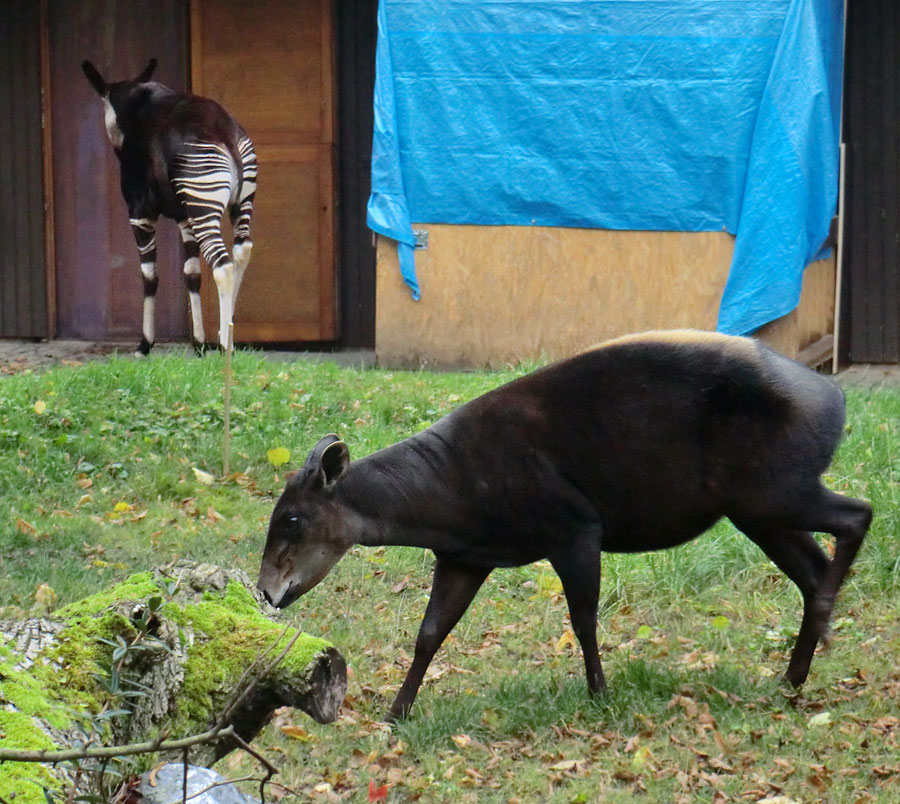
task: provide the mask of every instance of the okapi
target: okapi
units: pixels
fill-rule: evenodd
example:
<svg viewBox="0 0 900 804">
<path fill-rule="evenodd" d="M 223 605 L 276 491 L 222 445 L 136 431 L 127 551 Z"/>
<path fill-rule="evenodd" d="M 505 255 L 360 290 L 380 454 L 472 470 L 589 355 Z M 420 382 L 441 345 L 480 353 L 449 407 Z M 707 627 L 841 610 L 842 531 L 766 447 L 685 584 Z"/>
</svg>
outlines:
<svg viewBox="0 0 900 804">
<path fill-rule="evenodd" d="M 836 383 L 750 339 L 686 330 L 625 337 L 541 369 L 470 401 L 419 434 L 350 464 L 347 446 L 333 434 L 321 439 L 286 486 L 271 516 L 258 585 L 270 602 L 284 608 L 319 583 L 351 545 L 408 545 L 431 549 L 436 557 L 431 595 L 418 636 L 412 665 L 389 713 L 392 720 L 408 714 L 433 656 L 493 569 L 548 559 L 561 580 L 592 694 L 606 689 L 596 638 L 601 550 L 626 553 L 671 548 L 696 537 L 727 516 L 799 587 L 804 603 L 801 626 L 785 677 L 797 687 L 806 679 L 817 643 L 824 638 L 838 591 L 867 532 L 872 513 L 868 503 L 831 492 L 820 483 L 843 433 L 844 397 Z M 835 536 L 834 558 L 829 560 L 813 538 L 815 530 Z"/>
<path fill-rule="evenodd" d="M 154 310 L 158 279 L 156 264 L 156 229 L 159 216 L 173 219 L 179 226 L 185 251 L 184 273 L 190 300 L 193 345 L 199 353 L 205 345 L 200 295 L 200 252 L 211 268 L 219 297 L 219 344 L 227 349 L 229 324 L 252 249 L 250 227 L 257 175 L 257 161 L 252 143 L 237 121 L 213 100 L 176 91 L 150 80 L 158 61 L 153 58 L 135 79 L 108 84 L 89 60 L 81 64 L 86 77 L 103 100 L 106 130 L 120 164 L 121 187 L 139 252 L 144 291 L 142 339 L 137 351 L 146 356 L 155 342 Z M 222 238 L 221 222 L 227 208 L 234 233 L 233 260 Z"/>
</svg>

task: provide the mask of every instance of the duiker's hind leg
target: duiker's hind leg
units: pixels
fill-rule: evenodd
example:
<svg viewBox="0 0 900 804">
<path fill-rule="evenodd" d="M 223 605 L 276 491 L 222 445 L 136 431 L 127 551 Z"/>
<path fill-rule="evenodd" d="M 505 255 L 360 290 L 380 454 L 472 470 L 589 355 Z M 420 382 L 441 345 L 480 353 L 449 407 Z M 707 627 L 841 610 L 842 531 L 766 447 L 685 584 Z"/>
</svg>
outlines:
<svg viewBox="0 0 900 804">
<path fill-rule="evenodd" d="M 155 340 L 155 298 L 158 286 L 158 277 L 156 265 L 156 238 L 157 218 L 131 216 L 129 220 L 140 254 L 140 268 L 142 273 L 144 296 L 143 307 L 142 338 L 137 350 L 139 354 L 146 356 L 154 344 Z"/>
<path fill-rule="evenodd" d="M 185 220 L 178 223 L 182 238 L 184 249 L 184 264 L 183 271 L 189 296 L 192 328 L 191 338 L 193 347 L 199 355 L 206 346 L 200 294 L 201 280 L 200 250 L 198 242 L 190 226 Z"/>
<path fill-rule="evenodd" d="M 798 587 L 803 597 L 803 617 L 786 676 L 794 686 L 798 686 L 805 680 L 818 640 L 826 635 L 827 619 L 822 624 L 817 607 L 817 596 L 830 562 L 810 532 L 792 530 L 784 528 L 749 525 L 745 523 L 735 523 Z"/>
<path fill-rule="evenodd" d="M 871 508 L 867 502 L 833 493 L 817 483 L 815 487 L 805 493 L 798 493 L 796 489 L 787 489 L 782 506 L 770 507 L 765 517 L 756 519 L 756 525 L 750 525 L 745 532 L 764 549 L 768 556 L 796 582 L 804 596 L 804 618 L 787 673 L 787 680 L 796 687 L 806 680 L 816 644 L 827 635 L 829 622 L 837 594 L 862 543 L 872 518 Z M 808 531 L 829 533 L 835 537 L 835 553 L 831 562 L 816 554 L 821 553 Z M 740 516 L 733 521 L 742 529 Z"/>
</svg>

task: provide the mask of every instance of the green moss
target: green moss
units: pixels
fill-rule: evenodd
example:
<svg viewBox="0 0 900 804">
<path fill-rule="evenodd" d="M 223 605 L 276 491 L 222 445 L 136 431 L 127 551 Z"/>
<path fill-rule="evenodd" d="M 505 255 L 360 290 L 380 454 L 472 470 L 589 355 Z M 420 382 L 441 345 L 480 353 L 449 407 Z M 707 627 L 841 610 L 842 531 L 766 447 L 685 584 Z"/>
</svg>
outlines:
<svg viewBox="0 0 900 804">
<path fill-rule="evenodd" d="M 204 722 L 219 712 L 227 701 L 214 699 L 213 690 L 232 690 L 248 666 L 275 641 L 283 629 L 263 615 L 252 595 L 239 583 L 230 581 L 223 596 L 209 591 L 199 603 L 189 605 L 179 612 L 171 612 L 166 606 L 166 614 L 181 624 L 192 626 L 196 640 L 186 665 L 184 682 L 180 698 L 176 729 L 189 722 Z M 294 645 L 279 667 L 280 672 L 292 675 L 302 672 L 319 652 L 331 646 L 323 640 L 303 634 Z M 274 658 L 287 642 L 288 636 L 269 654 Z"/>
<path fill-rule="evenodd" d="M 15 798 L 16 804 L 47 804 L 42 788 L 59 791 L 60 785 L 45 766 L 35 763 L 12 762 L 3 764 L 0 774 L 0 798 L 9 801 Z M 0 746 L 36 750 L 54 748 L 53 743 L 34 723 L 29 715 L 19 712 L 0 710 Z"/>
<path fill-rule="evenodd" d="M 143 600 L 161 591 L 154 580 L 152 572 L 147 571 L 131 576 L 124 581 L 106 590 L 68 605 L 54 614 L 54 619 L 60 619 L 66 621 L 72 621 L 87 617 L 94 616 L 122 601 L 135 600 Z"/>
</svg>

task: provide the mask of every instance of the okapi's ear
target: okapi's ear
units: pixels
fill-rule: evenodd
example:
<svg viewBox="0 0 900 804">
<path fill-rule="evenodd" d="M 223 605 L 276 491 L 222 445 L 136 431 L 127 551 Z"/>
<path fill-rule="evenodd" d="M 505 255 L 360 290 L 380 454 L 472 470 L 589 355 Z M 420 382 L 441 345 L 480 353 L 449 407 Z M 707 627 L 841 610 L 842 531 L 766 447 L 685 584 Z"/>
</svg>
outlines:
<svg viewBox="0 0 900 804">
<path fill-rule="evenodd" d="M 135 83 L 143 83 L 149 81 L 157 65 L 157 58 L 151 58 L 147 65 L 141 73 L 135 80 Z"/>
<path fill-rule="evenodd" d="M 104 96 L 107 94 L 107 84 L 90 60 L 85 60 L 82 64 L 82 69 L 88 80 L 99 95 Z"/>
</svg>

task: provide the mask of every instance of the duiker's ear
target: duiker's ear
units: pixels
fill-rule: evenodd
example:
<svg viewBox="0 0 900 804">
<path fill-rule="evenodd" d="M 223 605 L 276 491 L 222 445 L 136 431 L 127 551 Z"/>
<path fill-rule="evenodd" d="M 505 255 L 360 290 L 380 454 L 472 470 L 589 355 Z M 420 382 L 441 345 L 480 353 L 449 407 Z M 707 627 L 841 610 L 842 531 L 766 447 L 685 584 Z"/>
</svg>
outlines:
<svg viewBox="0 0 900 804">
<path fill-rule="evenodd" d="M 157 58 L 151 58 L 147 65 L 141 73 L 135 80 L 135 83 L 143 83 L 149 81 L 157 65 Z"/>
<path fill-rule="evenodd" d="M 346 472 L 349 466 L 350 460 L 349 451 L 347 445 L 342 441 L 336 441 L 326 447 L 321 456 L 321 469 L 324 475 L 324 485 L 329 486 L 337 482 Z"/>
<path fill-rule="evenodd" d="M 297 482 L 313 490 L 332 485 L 344 474 L 349 463 L 349 452 L 346 446 L 336 434 L 329 434 L 321 439 L 310 452 L 302 469 L 298 474 Z"/>
<path fill-rule="evenodd" d="M 83 71 L 87 78 L 98 94 L 104 97 L 107 93 L 107 86 L 105 81 L 90 60 L 85 60 L 82 64 Z"/>
</svg>

